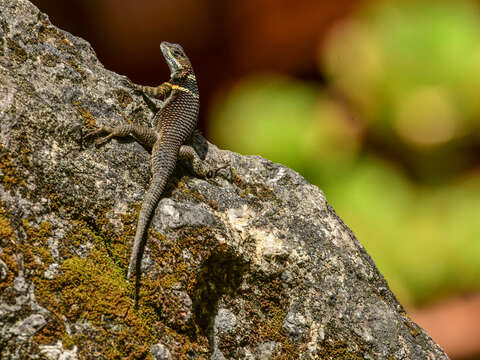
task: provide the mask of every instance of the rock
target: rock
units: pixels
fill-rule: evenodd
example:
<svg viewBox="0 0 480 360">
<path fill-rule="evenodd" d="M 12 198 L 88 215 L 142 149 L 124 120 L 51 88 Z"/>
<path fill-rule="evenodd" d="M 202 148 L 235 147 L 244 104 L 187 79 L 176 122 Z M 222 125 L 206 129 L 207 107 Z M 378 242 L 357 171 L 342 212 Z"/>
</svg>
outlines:
<svg viewBox="0 0 480 360">
<path fill-rule="evenodd" d="M 8 275 L 8 267 L 0 258 L 0 281 L 5 281 L 7 279 Z"/>
<path fill-rule="evenodd" d="M 159 343 L 160 344 L 156 344 L 152 345 L 151 349 L 151 353 L 154 359 L 157 360 L 170 360 L 171 356 L 169 351 L 163 344 Z"/>
<path fill-rule="evenodd" d="M 260 360 L 267 360 L 271 358 L 275 351 L 277 347 L 276 343 L 271 341 L 271 342 L 260 343 L 258 346 L 257 354 L 257 358 Z"/>
<path fill-rule="evenodd" d="M 264 359 L 448 359 L 444 353 L 421 328 L 412 322 L 359 242 L 328 204 L 322 192 L 292 170 L 256 156 L 244 156 L 220 149 L 199 138 L 195 146 L 212 165 L 230 167 L 211 180 L 194 177 L 188 164 L 179 163 L 153 219 L 142 264 L 143 275 L 139 285 L 126 280 L 125 274 L 139 208 L 150 178 L 150 154 L 135 141 L 114 139 L 98 149 L 82 136 L 97 124 L 115 125 L 127 121 L 150 122 L 153 108 L 141 95 L 129 89 L 126 78 L 104 69 L 88 43 L 53 26 L 47 16 L 26 0 L 3 0 L 0 5 L 0 355 L 1 359 L 48 358 L 69 359 L 139 357 L 169 358 Z M 164 61 L 159 51 L 159 66 Z"/>
<path fill-rule="evenodd" d="M 65 350 L 61 341 L 59 341 L 53 345 L 40 345 L 40 354 L 49 360 L 78 360 L 77 352 L 77 348 L 75 345 L 72 350 Z"/>
</svg>

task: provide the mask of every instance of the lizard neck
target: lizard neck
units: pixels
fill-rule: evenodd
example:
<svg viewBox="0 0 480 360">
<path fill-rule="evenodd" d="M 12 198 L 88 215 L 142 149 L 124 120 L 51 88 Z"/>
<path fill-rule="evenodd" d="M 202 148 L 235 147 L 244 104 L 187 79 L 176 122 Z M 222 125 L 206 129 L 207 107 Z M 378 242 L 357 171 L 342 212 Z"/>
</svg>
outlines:
<svg viewBox="0 0 480 360">
<path fill-rule="evenodd" d="M 187 67 L 185 68 L 179 69 L 176 71 L 171 73 L 170 80 L 173 81 L 180 81 L 185 80 L 189 78 L 195 80 L 196 82 L 196 79 L 192 68 L 191 67 Z"/>
<path fill-rule="evenodd" d="M 172 74 L 170 81 L 171 84 L 180 86 L 180 87 L 188 89 L 189 91 L 193 93 L 198 97 L 199 96 L 199 92 L 197 83 L 196 78 L 193 72 L 193 70 L 188 70 L 190 71 L 185 71 L 180 74 L 178 72 L 174 74 Z"/>
</svg>

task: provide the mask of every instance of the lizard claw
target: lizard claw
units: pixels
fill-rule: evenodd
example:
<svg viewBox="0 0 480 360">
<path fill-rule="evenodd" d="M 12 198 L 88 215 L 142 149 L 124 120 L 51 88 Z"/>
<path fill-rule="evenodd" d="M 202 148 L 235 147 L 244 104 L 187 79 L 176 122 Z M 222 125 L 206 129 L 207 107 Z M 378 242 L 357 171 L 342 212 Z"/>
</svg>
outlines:
<svg viewBox="0 0 480 360">
<path fill-rule="evenodd" d="M 114 133 L 113 135 L 112 133 L 104 137 L 99 138 L 95 140 L 95 146 L 97 146 L 97 147 L 103 144 L 108 141 L 111 137 L 113 137 Z"/>
<path fill-rule="evenodd" d="M 143 95 L 145 94 L 145 91 L 144 91 L 142 86 L 137 84 L 131 83 L 130 87 L 136 92 Z"/>
<path fill-rule="evenodd" d="M 208 178 L 212 178 L 218 175 L 220 171 L 228 167 L 228 165 L 224 165 L 219 167 L 208 171 L 206 177 Z"/>
<path fill-rule="evenodd" d="M 125 77 L 126 78 L 121 79 L 120 82 L 123 85 L 127 87 L 132 88 L 132 83 L 129 79 Z"/>
<path fill-rule="evenodd" d="M 100 127 L 87 132 L 84 136 L 84 138 L 89 138 L 108 131 L 109 130 L 104 127 Z M 109 140 L 113 135 L 111 132 L 109 135 L 99 138 L 95 140 L 95 146 L 97 146 L 97 147 L 102 144 Z"/>
<path fill-rule="evenodd" d="M 84 135 L 84 138 L 88 138 L 99 134 L 100 133 L 104 132 L 104 131 L 103 127 L 99 127 L 101 128 L 96 128 L 89 131 Z"/>
</svg>

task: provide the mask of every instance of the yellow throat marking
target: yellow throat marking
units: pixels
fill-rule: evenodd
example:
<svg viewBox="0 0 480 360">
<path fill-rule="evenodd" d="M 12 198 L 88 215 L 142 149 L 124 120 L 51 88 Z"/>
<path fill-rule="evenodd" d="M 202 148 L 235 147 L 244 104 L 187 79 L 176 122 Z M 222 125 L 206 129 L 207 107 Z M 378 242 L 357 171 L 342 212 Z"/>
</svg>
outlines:
<svg viewBox="0 0 480 360">
<path fill-rule="evenodd" d="M 173 90 L 177 90 L 185 92 L 198 99 L 199 98 L 198 94 L 193 93 L 190 89 L 181 86 L 179 85 L 169 83 L 171 82 L 166 82 L 166 84 L 170 86 Z"/>
</svg>

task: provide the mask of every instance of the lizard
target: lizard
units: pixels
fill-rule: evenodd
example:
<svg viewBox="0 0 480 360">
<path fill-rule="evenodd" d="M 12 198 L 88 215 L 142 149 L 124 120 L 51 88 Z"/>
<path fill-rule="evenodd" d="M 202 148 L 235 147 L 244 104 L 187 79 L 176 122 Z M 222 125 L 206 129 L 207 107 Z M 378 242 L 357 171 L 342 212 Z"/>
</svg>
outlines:
<svg viewBox="0 0 480 360">
<path fill-rule="evenodd" d="M 189 160 L 195 173 L 200 176 L 211 177 L 213 172 L 200 158 L 193 147 L 189 143 L 196 130 L 197 121 L 200 103 L 198 86 L 191 62 L 180 45 L 163 41 L 160 45 L 161 51 L 167 63 L 171 73 L 170 80 L 156 87 L 145 86 L 132 84 L 134 89 L 155 97 L 165 99 L 163 105 L 153 117 L 153 128 L 144 125 L 134 124 L 123 124 L 115 127 L 101 126 L 89 132 L 85 136 L 91 136 L 103 133 L 110 133 L 106 136 L 97 139 L 96 144 L 101 144 L 113 137 L 122 137 L 131 136 L 148 148 L 152 148 L 151 164 L 152 178 L 142 204 L 138 219 L 135 237 L 131 252 L 127 273 L 127 279 L 130 279 L 135 270 L 139 275 L 141 259 L 141 253 L 146 240 L 146 235 L 151 218 L 165 188 L 166 184 L 174 169 L 177 159 L 185 159 Z"/>
</svg>

